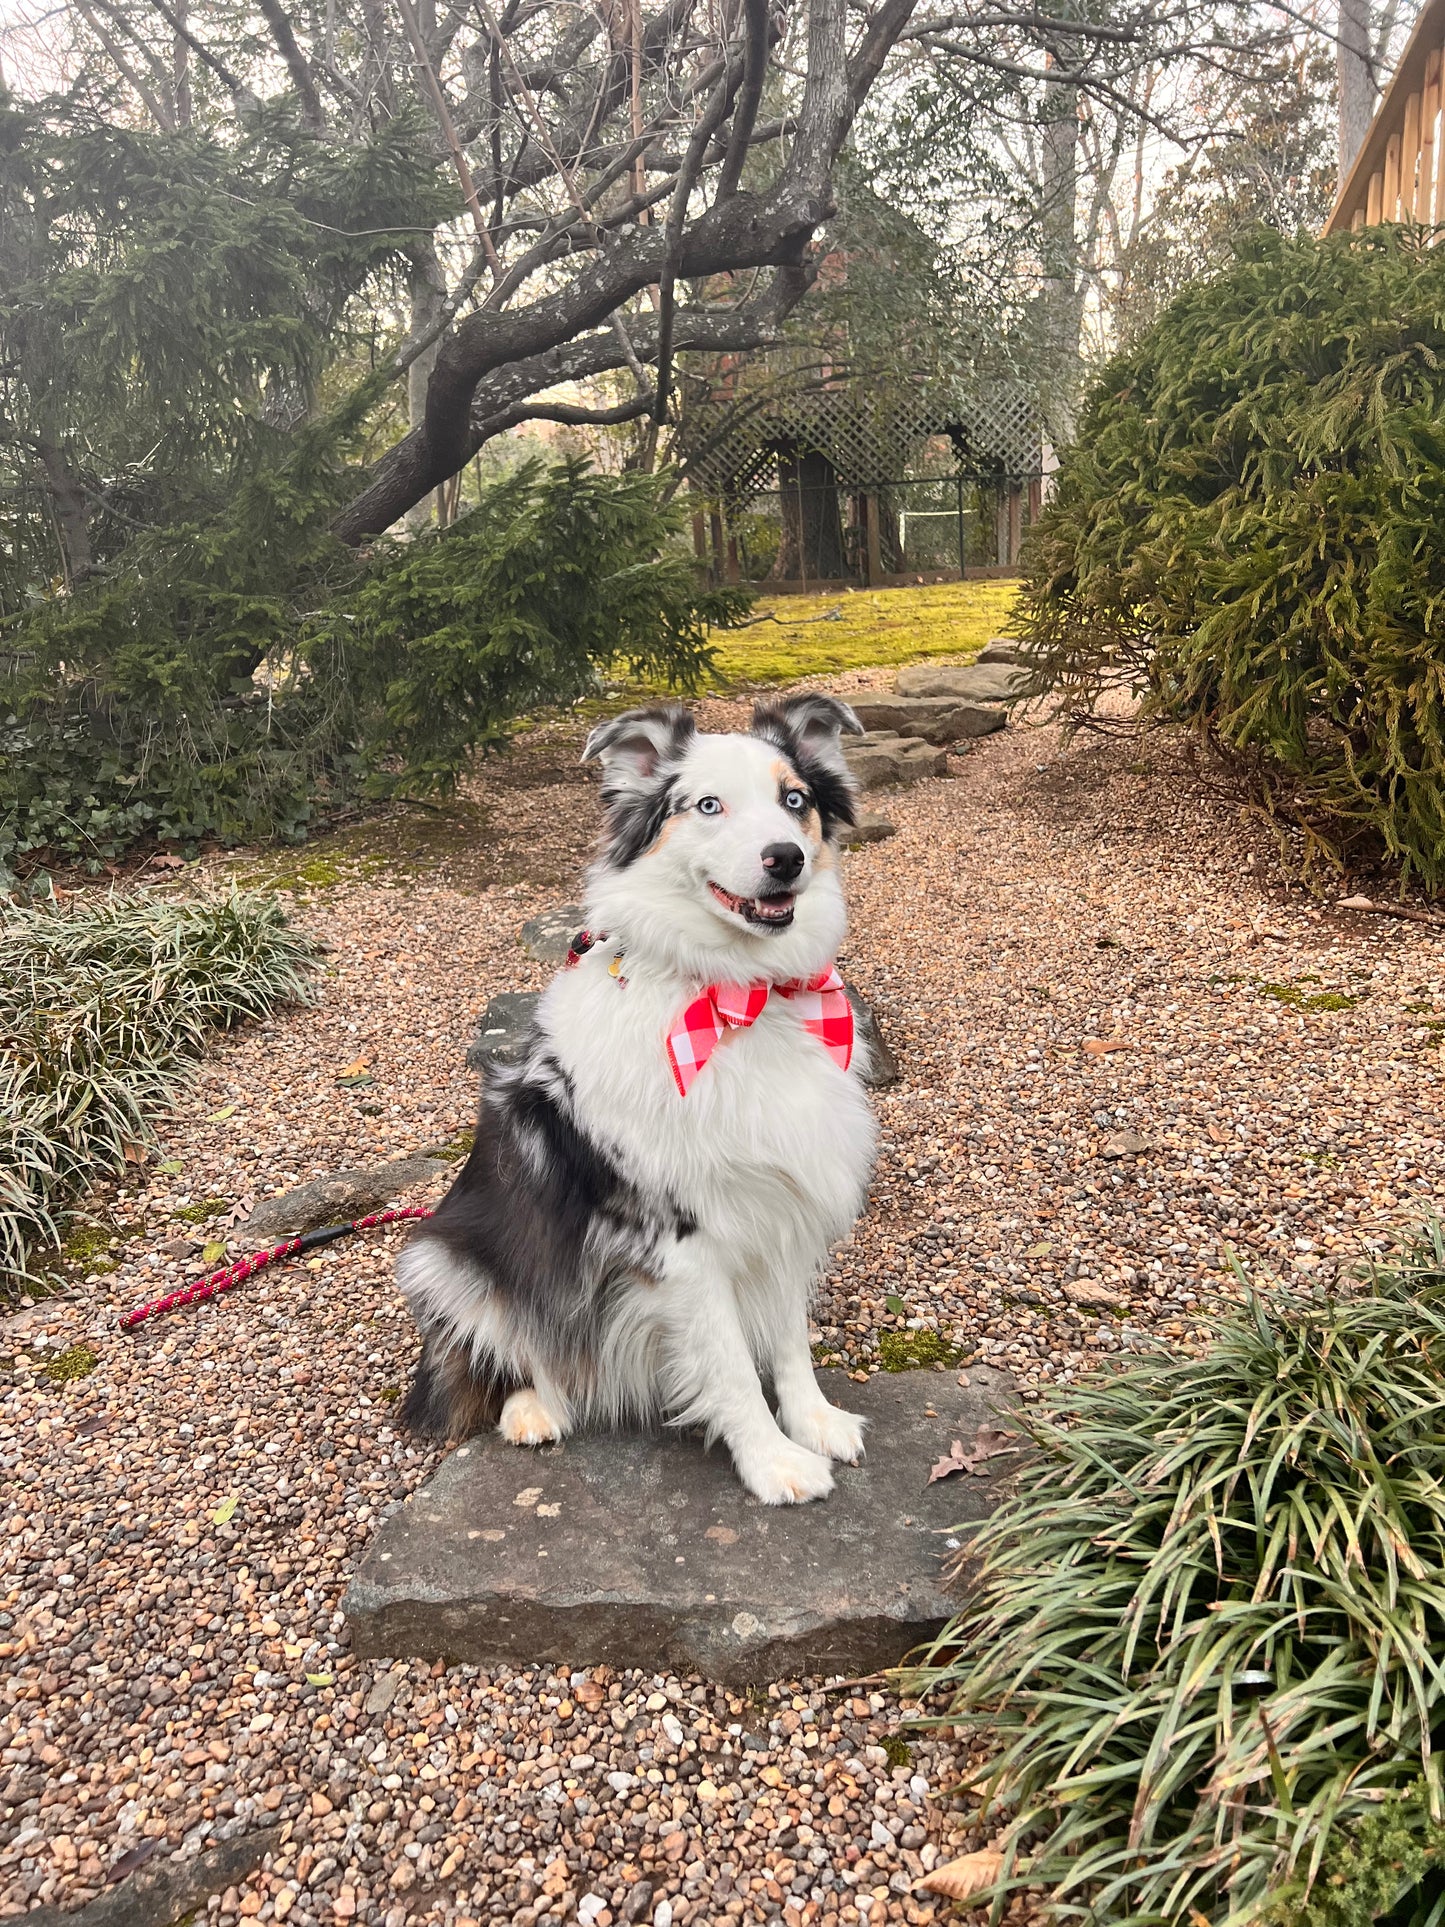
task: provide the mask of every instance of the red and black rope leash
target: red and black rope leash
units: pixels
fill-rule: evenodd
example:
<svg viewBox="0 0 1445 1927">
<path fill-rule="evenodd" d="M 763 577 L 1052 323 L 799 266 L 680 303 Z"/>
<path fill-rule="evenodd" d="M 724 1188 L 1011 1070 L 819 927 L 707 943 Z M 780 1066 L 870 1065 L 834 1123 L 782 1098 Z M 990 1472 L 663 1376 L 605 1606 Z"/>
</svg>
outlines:
<svg viewBox="0 0 1445 1927">
<path fill-rule="evenodd" d="M 196 1303 L 200 1303 L 231 1290 L 271 1264 L 284 1261 L 333 1242 L 353 1232 L 381 1227 L 398 1221 L 425 1219 L 433 1215 L 430 1209 L 419 1207 L 393 1208 L 359 1218 L 353 1222 L 315 1229 L 253 1254 L 159 1298 L 140 1304 L 120 1319 L 119 1329 L 128 1332 L 155 1316 Z"/>
</svg>

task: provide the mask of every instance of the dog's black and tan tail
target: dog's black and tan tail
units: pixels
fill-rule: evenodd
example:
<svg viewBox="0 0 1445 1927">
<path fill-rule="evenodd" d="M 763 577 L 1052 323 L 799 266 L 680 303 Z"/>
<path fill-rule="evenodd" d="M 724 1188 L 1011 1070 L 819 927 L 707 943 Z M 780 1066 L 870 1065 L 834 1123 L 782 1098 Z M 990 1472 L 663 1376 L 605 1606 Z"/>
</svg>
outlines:
<svg viewBox="0 0 1445 1927">
<path fill-rule="evenodd" d="M 489 1363 L 474 1371 L 467 1349 L 445 1334 L 434 1332 L 427 1335 L 410 1386 L 397 1414 L 401 1428 L 429 1437 L 448 1439 L 470 1437 L 497 1424 L 504 1402 L 522 1382 Z"/>
</svg>

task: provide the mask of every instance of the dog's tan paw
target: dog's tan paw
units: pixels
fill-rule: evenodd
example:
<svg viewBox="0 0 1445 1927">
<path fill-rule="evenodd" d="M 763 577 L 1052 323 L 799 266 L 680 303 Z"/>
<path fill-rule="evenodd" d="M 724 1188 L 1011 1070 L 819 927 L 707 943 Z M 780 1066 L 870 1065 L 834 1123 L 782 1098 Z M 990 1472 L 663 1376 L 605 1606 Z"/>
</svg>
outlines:
<svg viewBox="0 0 1445 1927">
<path fill-rule="evenodd" d="M 561 1426 L 533 1388 L 525 1387 L 511 1394 L 503 1406 L 498 1427 L 501 1436 L 509 1443 L 519 1446 L 534 1446 L 558 1440 L 562 1435 Z"/>
<path fill-rule="evenodd" d="M 863 1456 L 866 1420 L 821 1401 L 801 1414 L 785 1415 L 784 1426 L 790 1438 L 800 1446 L 829 1460 L 857 1464 Z"/>
<path fill-rule="evenodd" d="M 778 1505 L 802 1503 L 827 1497 L 833 1489 L 833 1476 L 826 1458 L 780 1437 L 779 1443 L 770 1451 L 738 1465 L 739 1474 L 748 1490 L 765 1504 Z"/>
</svg>

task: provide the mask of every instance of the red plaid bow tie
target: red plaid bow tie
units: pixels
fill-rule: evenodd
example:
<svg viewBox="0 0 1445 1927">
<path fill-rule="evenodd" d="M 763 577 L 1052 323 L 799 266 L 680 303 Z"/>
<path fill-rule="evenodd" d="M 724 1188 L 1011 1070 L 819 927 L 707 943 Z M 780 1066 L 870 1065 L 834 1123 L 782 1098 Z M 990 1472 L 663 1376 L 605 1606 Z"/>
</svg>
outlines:
<svg viewBox="0 0 1445 1927">
<path fill-rule="evenodd" d="M 797 1008 L 805 1028 L 816 1035 L 843 1069 L 849 1068 L 854 1044 L 853 1012 L 836 966 L 831 966 L 807 982 L 709 985 L 685 1010 L 666 1038 L 668 1055 L 680 1094 L 686 1095 L 728 1028 L 747 1028 L 757 1020 L 772 993 L 788 998 Z"/>
</svg>

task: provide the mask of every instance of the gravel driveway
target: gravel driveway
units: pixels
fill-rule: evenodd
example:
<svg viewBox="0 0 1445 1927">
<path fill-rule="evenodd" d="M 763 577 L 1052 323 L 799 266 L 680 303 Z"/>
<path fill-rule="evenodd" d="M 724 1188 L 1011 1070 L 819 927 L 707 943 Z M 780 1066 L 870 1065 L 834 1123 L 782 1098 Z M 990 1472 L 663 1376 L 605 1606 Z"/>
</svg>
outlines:
<svg viewBox="0 0 1445 1927">
<path fill-rule="evenodd" d="M 535 740 L 479 784 L 467 836 L 420 811 L 387 828 L 383 864 L 347 846 L 299 915 L 333 946 L 322 1003 L 224 1041 L 200 1072 L 139 1189 L 96 1199 L 117 1225 L 114 1271 L 0 1323 L 0 1913 L 81 1905 L 136 1867 L 264 1828 L 265 1862 L 208 1903 L 212 1921 L 515 1921 L 931 1920 L 912 1881 L 969 1837 L 969 1807 L 948 1793 L 963 1756 L 954 1739 L 898 1740 L 898 1706 L 873 1687 L 786 1683 L 751 1698 L 664 1676 L 454 1671 L 351 1661 L 337 1603 L 375 1520 L 428 1475 L 437 1455 L 395 1435 L 388 1418 L 415 1345 L 390 1280 L 398 1236 L 344 1243 L 210 1306 L 119 1337 L 114 1314 L 195 1272 L 240 1205 L 305 1178 L 449 1140 L 469 1122 L 474 1091 L 461 1059 L 475 1015 L 491 993 L 545 980 L 517 947 L 521 920 L 574 894 L 596 814 L 572 730 Z M 904 1080 L 880 1097 L 885 1149 L 873 1206 L 819 1300 L 820 1349 L 875 1370 L 880 1335 L 936 1330 L 943 1345 L 1008 1366 L 1027 1389 L 1159 1335 L 1176 1344 L 1198 1332 L 1231 1246 L 1262 1275 L 1325 1278 L 1427 1206 L 1440 1172 L 1439 1042 L 1445 1026 L 1440 936 L 1415 924 L 1326 908 L 1284 889 L 1269 837 L 1197 786 L 1177 745 L 1077 744 L 1019 728 L 975 746 L 954 775 L 882 801 L 899 834 L 847 858 L 855 933 L 845 960 L 903 1061 Z"/>
</svg>

